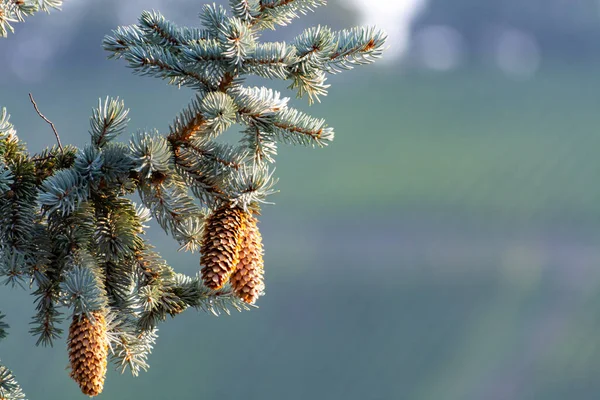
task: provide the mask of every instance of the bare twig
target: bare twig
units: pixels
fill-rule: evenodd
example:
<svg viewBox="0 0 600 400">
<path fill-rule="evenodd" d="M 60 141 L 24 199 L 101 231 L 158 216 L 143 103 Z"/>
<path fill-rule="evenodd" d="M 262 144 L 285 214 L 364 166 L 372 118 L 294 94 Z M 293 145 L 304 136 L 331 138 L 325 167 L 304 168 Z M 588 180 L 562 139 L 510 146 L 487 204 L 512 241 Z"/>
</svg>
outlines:
<svg viewBox="0 0 600 400">
<path fill-rule="evenodd" d="M 53 123 L 48 119 L 40 112 L 34 99 L 31 93 L 29 93 L 29 97 L 31 102 L 33 105 L 35 110 L 40 117 L 50 125 L 53 131 L 60 149 L 61 153 L 64 152 L 58 133 Z"/>
</svg>

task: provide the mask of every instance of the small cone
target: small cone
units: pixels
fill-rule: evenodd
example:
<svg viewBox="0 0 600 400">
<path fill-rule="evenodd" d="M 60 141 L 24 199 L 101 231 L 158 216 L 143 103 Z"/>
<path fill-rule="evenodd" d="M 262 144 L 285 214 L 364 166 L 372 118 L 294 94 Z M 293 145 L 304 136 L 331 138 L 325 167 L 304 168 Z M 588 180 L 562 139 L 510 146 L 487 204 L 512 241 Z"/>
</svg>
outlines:
<svg viewBox="0 0 600 400">
<path fill-rule="evenodd" d="M 236 207 L 233 208 L 228 205 L 223 205 L 215 210 L 206 223 L 202 240 L 202 255 L 199 263 L 203 266 L 201 272 L 203 281 L 206 286 L 212 289 L 220 289 L 229 279 L 239 261 L 239 255 L 243 234 L 248 216 L 248 213 L 241 209 Z"/>
<path fill-rule="evenodd" d="M 236 295 L 244 301 L 253 305 L 264 290 L 263 271 L 264 273 L 263 250 L 262 239 L 257 224 L 257 218 L 250 216 L 246 225 L 239 257 L 239 262 L 232 276 L 230 281 Z"/>
<path fill-rule="evenodd" d="M 94 321 L 90 320 L 85 314 L 81 315 L 74 315 L 69 331 L 68 346 L 68 350 L 71 369 L 70 375 L 78 384 L 85 395 L 92 396 L 96 396 L 102 392 L 107 369 L 108 343 L 106 321 L 102 311 L 95 311 L 90 313 L 93 317 Z"/>
</svg>

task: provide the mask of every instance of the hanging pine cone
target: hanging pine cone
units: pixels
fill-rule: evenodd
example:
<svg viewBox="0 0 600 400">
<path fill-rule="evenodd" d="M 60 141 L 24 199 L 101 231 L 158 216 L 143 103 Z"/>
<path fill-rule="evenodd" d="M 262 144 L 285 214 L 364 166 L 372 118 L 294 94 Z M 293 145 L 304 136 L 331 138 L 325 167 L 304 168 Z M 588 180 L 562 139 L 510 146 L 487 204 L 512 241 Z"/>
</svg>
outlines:
<svg viewBox="0 0 600 400">
<path fill-rule="evenodd" d="M 81 315 L 74 315 L 69 331 L 68 348 L 71 371 L 70 375 L 78 384 L 85 395 L 92 396 L 96 396 L 102 392 L 107 369 L 108 343 L 106 321 L 102 311 L 95 311 L 90 313 L 93 317 L 94 321 L 90 320 L 85 314 Z"/>
<path fill-rule="evenodd" d="M 262 238 L 257 225 L 257 219 L 251 216 L 248 219 L 242 242 L 239 258 L 239 262 L 230 280 L 236 295 L 249 304 L 253 304 L 263 292 L 264 288 L 263 274 L 264 270 Z"/>
<path fill-rule="evenodd" d="M 239 261 L 239 255 L 243 234 L 248 216 L 248 213 L 237 207 L 231 207 L 226 204 L 216 209 L 206 222 L 202 242 L 202 255 L 199 263 L 203 266 L 201 271 L 204 284 L 211 289 L 220 289 L 229 279 Z"/>
</svg>

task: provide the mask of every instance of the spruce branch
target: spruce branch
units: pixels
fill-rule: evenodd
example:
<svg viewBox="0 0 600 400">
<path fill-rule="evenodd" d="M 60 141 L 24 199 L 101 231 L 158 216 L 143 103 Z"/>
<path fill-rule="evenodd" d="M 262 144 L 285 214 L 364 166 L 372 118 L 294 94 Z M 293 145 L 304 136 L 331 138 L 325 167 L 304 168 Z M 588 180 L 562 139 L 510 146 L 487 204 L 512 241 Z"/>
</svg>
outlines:
<svg viewBox="0 0 600 400">
<path fill-rule="evenodd" d="M 180 145 L 186 143 L 193 136 L 202 133 L 205 129 L 206 122 L 205 118 L 202 114 L 201 107 L 202 98 L 198 94 L 175 120 L 173 124 L 170 127 L 170 132 L 167 138 L 175 149 Z"/>
<path fill-rule="evenodd" d="M 91 319 L 91 312 L 101 310 L 106 307 L 108 302 L 104 285 L 99 269 L 91 255 L 82 256 L 82 260 L 78 263 L 73 262 L 73 267 L 67 271 L 61 285 L 61 290 L 64 303 L 73 308 L 74 314 L 85 314 Z"/>
<path fill-rule="evenodd" d="M 24 255 L 13 247 L 6 246 L 2 251 L 0 262 L 0 275 L 5 276 L 4 285 L 10 285 L 13 287 L 18 286 L 25 290 L 26 276 L 26 260 Z"/>
<path fill-rule="evenodd" d="M 244 61 L 255 45 L 256 36 L 251 28 L 245 22 L 236 17 L 232 17 L 225 20 L 223 24 L 220 26 L 219 33 L 217 37 L 222 49 L 222 53 L 228 61 L 228 64 L 234 69 L 242 67 Z"/>
<path fill-rule="evenodd" d="M 111 98 L 107 97 L 103 105 L 99 99 L 98 107 L 94 109 L 90 119 L 92 142 L 96 148 L 101 148 L 125 130 L 129 121 L 128 115 L 129 110 L 124 108 L 124 102 L 116 98 Z"/>
<path fill-rule="evenodd" d="M 242 87 L 234 93 L 234 99 L 238 108 L 238 121 L 250 126 L 258 126 L 266 130 L 271 130 L 274 119 L 276 113 L 287 108 L 289 98 L 285 97 L 281 98 L 281 93 L 264 87 Z"/>
<path fill-rule="evenodd" d="M 143 11 L 139 19 L 140 24 L 139 26 L 141 30 L 145 35 L 149 42 L 157 44 L 164 47 L 179 46 L 184 42 L 184 39 L 179 28 L 177 27 L 171 22 L 165 19 L 163 15 L 155 11 Z"/>
<path fill-rule="evenodd" d="M 180 155 L 181 151 L 176 154 L 176 171 L 190 188 L 191 192 L 204 204 L 211 207 L 216 203 L 217 199 L 225 195 L 221 184 L 218 179 L 205 173 L 201 170 L 197 170 L 193 160 L 189 160 L 185 157 Z"/>
<path fill-rule="evenodd" d="M 322 120 L 290 106 L 290 99 L 269 88 L 244 86 L 247 75 L 288 81 L 299 97 L 308 95 L 309 104 L 327 94 L 326 75 L 372 62 L 381 55 L 386 35 L 374 28 L 356 28 L 335 32 L 323 26 L 307 29 L 292 42 L 258 42 L 260 30 L 288 24 L 294 18 L 326 2 L 322 0 L 229 0 L 230 12 L 220 5 L 205 6 L 200 16 L 203 27 L 179 27 L 157 11 L 143 12 L 136 25 L 116 28 L 102 43 L 111 58 L 123 58 L 135 73 L 167 80 L 171 84 L 190 87 L 197 92 L 188 106 L 177 116 L 166 134 L 153 130 L 136 132 L 125 143 L 116 139 L 128 128 L 128 110 L 120 98 L 100 98 L 90 117 L 90 143 L 80 148 L 62 145 L 54 124 L 41 113 L 31 93 L 29 98 L 37 114 L 52 127 L 58 144 L 31 156 L 20 141 L 5 109 L 0 112 L 0 276 L 4 283 L 32 288 L 36 310 L 30 333 L 37 337 L 37 345 L 51 345 L 63 334 L 60 326 L 64 313 L 72 316 L 67 343 L 72 376 L 85 395 L 98 395 L 103 389 L 108 357 L 121 372 L 128 369 L 135 375 L 149 367 L 148 358 L 156 342 L 158 325 L 191 307 L 217 315 L 234 310 L 248 310 L 264 292 L 263 242 L 257 225 L 261 209 L 276 191 L 275 163 L 279 143 L 323 147 L 333 140 L 334 131 Z M 186 251 L 200 252 L 198 273 L 191 277 L 176 272 L 144 238 L 151 218 Z M 55 0 L 33 2 L 0 0 L 0 34 L 12 28 L 7 22 L 19 21 L 34 10 L 46 10 L 61 3 Z M 22 393 L 7 370 L 0 366 L 0 398 L 22 398 Z M 240 140 L 234 144 L 222 143 L 219 136 L 236 124 L 242 125 Z M 143 204 L 137 206 L 128 196 L 137 191 Z M 0 313 L 0 339 L 6 334 Z M 23 6 L 6 12 L 8 4 Z"/>
<path fill-rule="evenodd" d="M 11 186 L 14 182 L 13 176 L 11 171 L 7 168 L 4 162 L 0 160 L 0 196 L 4 195 L 9 191 Z"/>
<path fill-rule="evenodd" d="M 117 189 L 115 192 L 118 196 L 134 192 L 135 188 L 137 175 L 131 173 L 135 166 L 135 163 L 131 156 L 128 145 L 124 143 L 115 142 L 109 143 L 103 147 L 101 154 L 102 160 L 101 170 L 103 175 L 98 185 L 98 190 L 102 192 L 110 188 Z"/>
<path fill-rule="evenodd" d="M 272 169 L 270 171 L 266 164 L 253 164 L 245 166 L 234 178 L 229 184 L 228 191 L 230 202 L 234 205 L 242 208 L 246 210 L 256 206 L 261 203 L 269 204 L 266 199 L 271 195 L 277 192 L 274 188 L 278 180 L 272 176 L 276 170 Z"/>
<path fill-rule="evenodd" d="M 17 135 L 13 124 L 9 122 L 10 116 L 6 110 L 7 109 L 3 107 L 0 114 L 0 139 L 4 140 Z"/>
<path fill-rule="evenodd" d="M 293 82 L 287 87 L 290 89 L 297 89 L 297 97 L 301 98 L 307 95 L 309 104 L 313 104 L 315 100 L 320 103 L 320 97 L 328 94 L 327 90 L 330 86 L 329 84 L 325 84 L 326 79 L 325 72 L 320 70 L 317 70 L 309 72 L 305 72 L 301 70 L 298 70 L 290 72 L 290 78 Z"/>
<path fill-rule="evenodd" d="M 62 317 L 63 313 L 58 310 L 56 304 L 58 304 L 60 297 L 58 287 L 50 281 L 48 284 L 40 286 L 34 293 L 37 313 L 34 316 L 31 323 L 34 326 L 29 331 L 33 336 L 37 336 L 36 346 L 42 345 L 45 346 L 53 346 L 54 340 L 61 337 L 63 330 L 56 325 L 62 323 Z"/>
<path fill-rule="evenodd" d="M 231 8 L 234 15 L 243 21 L 250 22 L 256 18 L 260 12 L 260 4 L 258 0 L 229 0 L 229 4 Z"/>
<path fill-rule="evenodd" d="M 145 206 L 152 212 L 160 226 L 177 240 L 183 249 L 193 252 L 199 250 L 199 235 L 202 229 L 202 225 L 204 218 L 204 213 L 195 203 L 187 193 L 181 183 L 170 179 L 160 183 L 152 184 L 153 183 L 143 184 L 140 188 L 140 196 Z"/>
<path fill-rule="evenodd" d="M 8 400 L 25 400 L 25 395 L 20 387 L 11 371 L 4 366 L 0 364 L 0 398 Z"/>
<path fill-rule="evenodd" d="M 152 332 L 158 324 L 166 319 L 167 315 L 174 316 L 184 311 L 187 307 L 186 303 L 178 296 L 174 270 L 155 252 L 150 245 L 146 245 L 136 254 L 137 276 L 137 282 L 133 297 L 129 301 L 132 310 L 137 315 L 136 324 L 139 330 L 143 332 Z"/>
<path fill-rule="evenodd" d="M 297 62 L 296 50 L 294 47 L 282 42 L 269 42 L 257 44 L 244 62 L 244 73 L 251 74 L 270 79 L 287 79 L 289 76 L 288 66 Z"/>
<path fill-rule="evenodd" d="M 124 373 L 128 368 L 133 376 L 137 376 L 142 370 L 147 371 L 149 367 L 147 360 L 155 344 L 157 337 L 157 328 L 147 331 L 139 332 L 133 316 L 126 314 L 125 315 L 114 312 L 109 314 L 115 319 L 109 323 L 109 330 L 108 334 L 111 351 L 110 357 L 119 372 Z"/>
<path fill-rule="evenodd" d="M 273 121 L 274 133 L 278 136 L 281 141 L 295 144 L 325 146 L 334 139 L 334 135 L 333 128 L 327 127 L 324 119 L 318 119 L 292 108 L 286 108 L 277 112 Z"/>
<path fill-rule="evenodd" d="M 336 44 L 333 50 L 328 56 L 329 60 L 327 60 L 328 72 L 335 73 L 345 70 L 351 69 L 355 66 L 371 63 L 381 56 L 387 36 L 383 31 L 378 30 L 374 27 L 356 27 L 349 30 L 343 30 L 335 33 L 334 41 Z"/>
<path fill-rule="evenodd" d="M 4 339 L 7 335 L 7 329 L 9 329 L 9 325 L 5 322 L 3 320 L 5 317 L 5 315 L 0 312 L 0 340 Z"/>
<path fill-rule="evenodd" d="M 102 209 L 96 208 L 96 226 L 93 239 L 96 246 L 99 257 L 104 261 L 108 262 L 119 263 L 124 259 L 134 254 L 143 244 L 140 234 L 142 233 L 142 227 L 137 216 L 134 204 L 128 199 L 123 198 L 114 199 Z"/>
<path fill-rule="evenodd" d="M 212 141 L 205 137 L 193 139 L 183 145 L 178 155 L 177 160 L 181 160 L 188 165 L 191 165 L 195 171 L 210 177 L 216 180 L 225 181 L 224 174 L 232 173 L 240 168 L 245 155 L 245 150 L 237 147 Z"/>
<path fill-rule="evenodd" d="M 258 14 L 250 23 L 260 29 L 275 29 L 277 25 L 284 26 L 290 24 L 292 20 L 306 14 L 307 12 L 312 11 L 317 7 L 322 5 L 326 5 L 326 0 L 257 0 L 259 9 Z"/>
<path fill-rule="evenodd" d="M 147 45 L 143 46 L 130 46 L 127 50 L 123 51 L 122 55 L 129 63 L 131 68 L 137 73 L 141 75 L 153 76 L 168 80 L 170 84 L 181 86 L 187 86 L 200 91 L 207 91 L 216 86 L 209 76 L 205 75 L 189 66 L 184 64 L 176 59 L 172 53 L 156 45 Z"/>
<path fill-rule="evenodd" d="M 14 33 L 14 29 L 11 25 L 11 23 L 23 22 L 26 16 L 30 16 L 39 11 L 43 11 L 49 13 L 51 8 L 59 10 L 62 4 L 62 0 L 0 0 L 0 37 L 7 37 L 9 32 Z"/>
<path fill-rule="evenodd" d="M 142 43 L 148 44 L 144 33 L 140 27 L 136 25 L 131 25 L 129 26 L 121 26 L 112 31 L 113 36 L 106 36 L 103 40 L 103 46 L 105 50 L 110 52 L 109 58 L 122 58 L 125 53 L 129 51 L 130 47 Z"/>
<path fill-rule="evenodd" d="M 40 10 L 49 13 L 51 8 L 58 10 L 59 10 L 62 5 L 62 0 L 37 0 Z"/>
<path fill-rule="evenodd" d="M 201 21 L 206 28 L 209 33 L 211 37 L 216 38 L 219 34 L 222 26 L 224 26 L 228 17 L 227 16 L 227 10 L 222 6 L 214 3 L 204 5 L 202 10 L 199 16 Z"/>
<path fill-rule="evenodd" d="M 206 94 L 200 103 L 200 110 L 203 116 L 206 124 L 206 128 L 209 134 L 204 137 L 207 138 L 211 138 L 216 137 L 229 128 L 232 124 L 236 122 L 236 114 L 237 110 L 233 99 L 228 94 L 221 92 L 211 92 Z"/>
<path fill-rule="evenodd" d="M 139 132 L 133 135 L 130 144 L 131 157 L 134 163 L 134 170 L 139 173 L 142 178 L 149 179 L 154 174 L 155 177 L 168 174 L 171 163 L 171 151 L 170 146 L 167 140 L 156 132 L 151 135 L 145 132 Z"/>
<path fill-rule="evenodd" d="M 35 257 L 36 249 L 34 238 L 34 232 L 36 213 L 36 179 L 34 165 L 28 158 L 24 150 L 24 146 L 18 139 L 10 124 L 5 123 L 3 129 L 9 133 L 4 140 L 0 140 L 0 154 L 4 155 L 4 164 L 10 172 L 10 186 L 0 198 L 0 276 L 6 276 L 5 284 L 24 286 L 27 270 Z"/>
<path fill-rule="evenodd" d="M 36 180 L 36 185 L 40 185 L 45 179 L 51 176 L 56 172 L 60 170 L 72 167 L 79 151 L 75 146 L 67 145 L 62 151 L 56 145 L 45 149 L 41 152 L 32 156 L 31 160 L 34 164 Z"/>
<path fill-rule="evenodd" d="M 277 154 L 277 143 L 272 133 L 266 130 L 258 124 L 250 124 L 243 132 L 243 136 L 240 142 L 243 146 L 250 149 L 249 154 L 250 159 L 256 164 L 259 165 L 266 162 L 271 163 L 275 163 L 275 157 Z"/>
<path fill-rule="evenodd" d="M 206 77 L 207 87 L 212 85 L 213 88 L 220 84 L 226 73 L 226 58 L 222 53 L 221 45 L 214 39 L 200 40 L 202 41 L 193 42 L 181 49 L 181 60 L 187 65 L 190 70 L 194 71 L 200 76 Z"/>
<path fill-rule="evenodd" d="M 74 211 L 77 207 L 86 197 L 89 189 L 82 177 L 75 169 L 65 169 L 58 172 L 43 182 L 41 190 L 39 200 L 42 205 L 47 207 L 48 212 L 53 212 L 58 211 L 64 216 Z"/>
<path fill-rule="evenodd" d="M 229 285 L 225 285 L 223 288 L 214 290 L 208 288 L 203 284 L 200 276 L 190 277 L 180 274 L 176 274 L 175 277 L 180 298 L 190 307 L 218 316 L 222 314 L 230 314 L 231 309 L 239 311 L 249 310 L 250 306 L 237 297 Z"/>
<path fill-rule="evenodd" d="M 296 49 L 297 60 L 289 67 L 291 71 L 299 71 L 305 74 L 309 74 L 321 68 L 329 59 L 329 55 L 333 52 L 335 47 L 334 36 L 331 30 L 328 27 L 320 26 L 312 27 L 307 29 L 294 40 L 293 44 Z"/>
</svg>

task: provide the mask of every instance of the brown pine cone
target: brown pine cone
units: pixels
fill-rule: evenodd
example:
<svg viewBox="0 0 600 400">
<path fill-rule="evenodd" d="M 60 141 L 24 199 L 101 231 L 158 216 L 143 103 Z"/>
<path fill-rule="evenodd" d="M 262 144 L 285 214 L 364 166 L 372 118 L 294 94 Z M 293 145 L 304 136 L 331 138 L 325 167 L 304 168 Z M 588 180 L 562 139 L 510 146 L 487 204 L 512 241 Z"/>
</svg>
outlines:
<svg viewBox="0 0 600 400">
<path fill-rule="evenodd" d="M 71 369 L 70 375 L 78 384 L 85 395 L 92 396 L 96 396 L 102 392 L 107 368 L 108 344 L 106 320 L 102 311 L 94 311 L 90 313 L 93 317 L 94 321 L 90 320 L 85 314 L 81 315 L 74 315 L 69 331 L 68 344 L 68 350 Z"/>
<path fill-rule="evenodd" d="M 203 281 L 206 286 L 212 289 L 220 289 L 229 279 L 239 261 L 239 255 L 243 234 L 248 216 L 248 213 L 237 207 L 231 207 L 226 204 L 216 209 L 206 222 L 202 240 L 202 255 L 199 263 L 203 266 L 201 272 Z"/>
<path fill-rule="evenodd" d="M 249 215 L 243 239 L 239 257 L 239 262 L 230 280 L 235 293 L 241 299 L 250 304 L 254 304 L 264 290 L 263 271 L 264 273 L 263 248 L 261 235 L 257 225 L 257 219 Z"/>
</svg>

